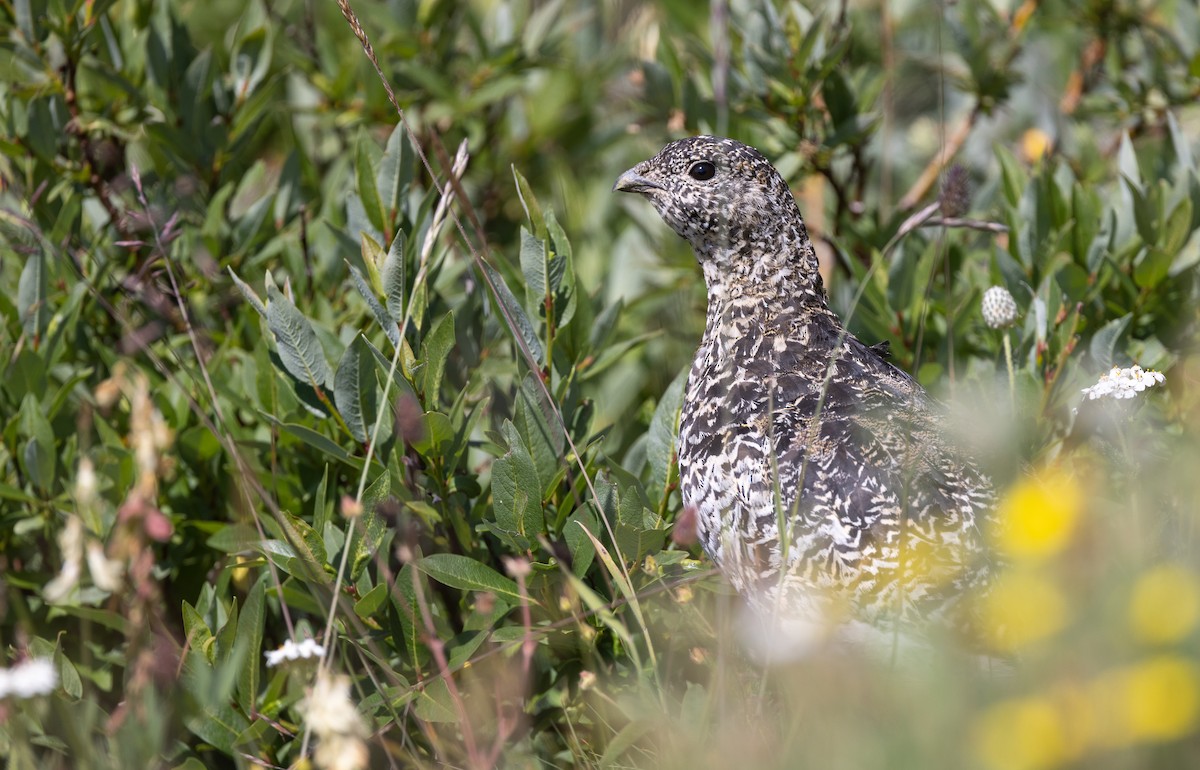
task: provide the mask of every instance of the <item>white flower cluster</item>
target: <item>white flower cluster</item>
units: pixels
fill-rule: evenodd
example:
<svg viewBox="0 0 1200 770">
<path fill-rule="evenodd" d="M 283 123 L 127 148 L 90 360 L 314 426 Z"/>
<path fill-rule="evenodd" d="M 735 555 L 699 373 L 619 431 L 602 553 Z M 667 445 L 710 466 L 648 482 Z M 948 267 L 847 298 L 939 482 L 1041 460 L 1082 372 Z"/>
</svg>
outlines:
<svg viewBox="0 0 1200 770">
<path fill-rule="evenodd" d="M 350 697 L 351 685 L 349 677 L 320 672 L 308 695 L 301 704 L 301 710 L 318 741 L 313 758 L 316 765 L 324 770 L 363 770 L 369 763 L 369 750 L 364 740 L 369 734 L 367 728 Z"/>
<path fill-rule="evenodd" d="M 992 286 L 983 295 L 981 305 L 981 312 L 986 324 L 993 329 L 1001 329 L 1010 327 L 1016 321 L 1018 310 L 1015 300 L 1007 289 L 1001 286 Z"/>
<path fill-rule="evenodd" d="M 1138 364 L 1128 368 L 1113 367 L 1108 373 L 1101 376 L 1097 384 L 1081 390 L 1089 400 L 1107 397 L 1118 399 L 1130 399 L 1148 388 L 1164 382 L 1165 378 L 1162 373 L 1151 370 L 1143 370 Z"/>
<path fill-rule="evenodd" d="M 11 696 L 20 699 L 26 699 L 52 692 L 58 684 L 58 674 L 51 660 L 46 658 L 33 658 L 18 664 L 12 668 L 0 668 L 0 700 Z"/>
<path fill-rule="evenodd" d="M 325 648 L 310 637 L 297 644 L 289 639 L 279 648 L 275 650 L 270 650 L 265 653 L 267 660 L 265 664 L 269 667 L 273 667 L 286 661 L 313 658 L 322 658 L 325 654 Z"/>
</svg>

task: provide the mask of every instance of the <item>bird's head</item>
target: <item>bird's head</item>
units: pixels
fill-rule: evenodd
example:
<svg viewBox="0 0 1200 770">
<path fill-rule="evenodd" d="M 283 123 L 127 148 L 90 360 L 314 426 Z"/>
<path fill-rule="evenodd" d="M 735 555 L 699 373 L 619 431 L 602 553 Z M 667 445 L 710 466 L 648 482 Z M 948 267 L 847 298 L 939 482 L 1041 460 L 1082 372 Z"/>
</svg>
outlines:
<svg viewBox="0 0 1200 770">
<path fill-rule="evenodd" d="M 815 255 L 791 191 L 779 173 L 758 150 L 731 139 L 699 135 L 667 144 L 658 154 L 621 174 L 612 190 L 642 194 L 651 202 L 665 222 L 692 246 L 703 269 L 710 292 L 724 293 L 745 288 L 805 284 L 791 289 L 810 288 L 820 297 L 822 293 Z"/>
</svg>

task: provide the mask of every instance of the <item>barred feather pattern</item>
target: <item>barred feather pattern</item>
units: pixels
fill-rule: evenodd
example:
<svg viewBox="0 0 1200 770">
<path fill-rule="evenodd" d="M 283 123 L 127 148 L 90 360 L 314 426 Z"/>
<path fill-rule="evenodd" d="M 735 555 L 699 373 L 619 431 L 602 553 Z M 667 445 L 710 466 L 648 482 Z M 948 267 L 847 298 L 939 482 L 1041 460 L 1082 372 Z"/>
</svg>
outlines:
<svg viewBox="0 0 1200 770">
<path fill-rule="evenodd" d="M 677 141 L 621 176 L 614 189 L 644 194 L 674 231 L 692 243 L 709 291 L 706 327 L 686 387 L 679 434 L 680 489 L 684 504 L 696 509 L 702 547 L 750 603 L 798 615 L 843 616 L 882 625 L 943 619 L 962 624 L 959 597 L 988 582 L 989 568 L 983 532 L 993 516 L 994 498 L 990 480 L 945 441 L 936 405 L 915 380 L 849 333 L 827 305 L 814 251 L 795 200 L 781 176 L 757 150 L 730 139 L 702 136 Z"/>
</svg>

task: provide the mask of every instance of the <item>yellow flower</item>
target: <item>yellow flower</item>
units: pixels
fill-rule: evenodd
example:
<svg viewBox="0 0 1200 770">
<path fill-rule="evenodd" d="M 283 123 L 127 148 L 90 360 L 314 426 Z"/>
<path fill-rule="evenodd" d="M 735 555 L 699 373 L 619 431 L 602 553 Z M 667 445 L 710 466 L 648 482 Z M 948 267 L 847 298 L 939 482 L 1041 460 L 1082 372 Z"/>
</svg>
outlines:
<svg viewBox="0 0 1200 770">
<path fill-rule="evenodd" d="M 1190 634 L 1200 619 L 1200 585 L 1193 571 L 1178 565 L 1164 565 L 1153 568 L 1141 576 L 1134 586 L 1129 606 L 1129 622 L 1136 638 L 1147 643 L 1169 643 L 1179 641 Z"/>
<path fill-rule="evenodd" d="M 1169 741 L 1188 735 L 1195 728 L 1200 710 L 1200 669 L 1191 661 L 1181 657 L 1164 655 L 1149 660 L 1126 669 L 1123 678 L 1124 717 L 1130 733 L 1135 740 L 1154 741 Z"/>
<path fill-rule="evenodd" d="M 1023 480 L 1010 489 L 998 507 L 999 526 L 995 536 L 1000 549 L 1015 558 L 1039 559 L 1055 554 L 1064 548 L 1073 532 L 1082 507 L 1083 497 L 1079 483 L 1073 476 L 1060 469 L 1051 469 L 1031 478 Z"/>
<path fill-rule="evenodd" d="M 1030 163 L 1036 162 L 1046 155 L 1051 145 L 1051 139 L 1047 133 L 1037 128 L 1030 128 L 1023 133 L 1021 140 L 1021 149 L 1023 157 Z"/>
<path fill-rule="evenodd" d="M 1055 633 L 1065 625 L 1068 612 L 1067 602 L 1057 585 L 1039 574 L 1029 571 L 1018 570 L 1003 573 L 997 577 L 988 594 L 983 597 L 981 609 L 985 636 L 997 650 L 1012 651 Z"/>
<path fill-rule="evenodd" d="M 972 734 L 973 751 L 984 765 L 1002 770 L 1033 770 L 1055 766 L 1069 758 L 1070 754 L 1063 717 L 1052 701 L 1041 697 L 1030 697 L 1003 701 L 992 706 L 977 718 Z"/>
</svg>

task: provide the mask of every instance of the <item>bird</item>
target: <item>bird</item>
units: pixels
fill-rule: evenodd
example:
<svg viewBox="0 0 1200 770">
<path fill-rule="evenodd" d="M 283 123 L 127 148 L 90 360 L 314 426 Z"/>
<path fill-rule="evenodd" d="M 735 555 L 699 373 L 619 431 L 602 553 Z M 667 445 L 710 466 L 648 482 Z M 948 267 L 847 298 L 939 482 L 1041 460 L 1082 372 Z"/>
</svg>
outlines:
<svg viewBox="0 0 1200 770">
<path fill-rule="evenodd" d="M 620 175 L 612 190 L 643 195 L 672 230 L 691 244 L 707 286 L 705 330 L 690 369 L 680 415 L 677 451 L 682 509 L 695 516 L 699 544 L 737 590 L 762 615 L 808 629 L 872 628 L 886 633 L 935 623 L 968 633 L 978 619 L 963 598 L 986 587 L 995 570 L 986 532 L 994 523 L 995 495 L 990 478 L 949 440 L 940 406 L 910 375 L 889 361 L 887 345 L 868 346 L 851 333 L 828 304 L 814 248 L 789 185 L 760 151 L 731 138 L 696 136 L 670 142 L 657 154 Z"/>
</svg>

